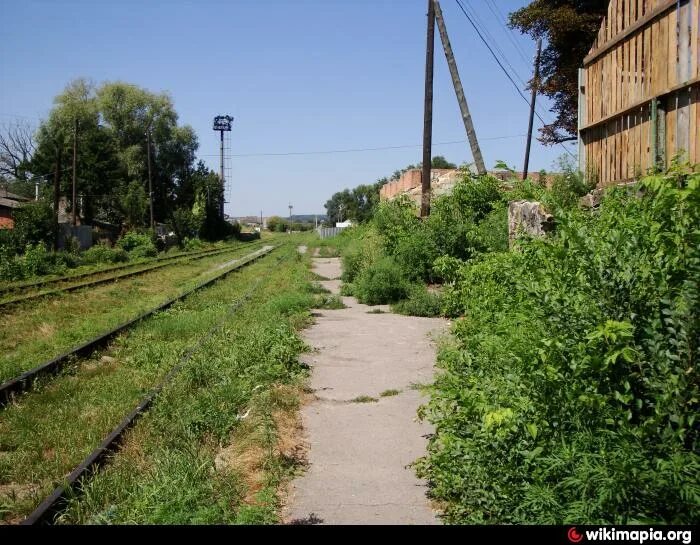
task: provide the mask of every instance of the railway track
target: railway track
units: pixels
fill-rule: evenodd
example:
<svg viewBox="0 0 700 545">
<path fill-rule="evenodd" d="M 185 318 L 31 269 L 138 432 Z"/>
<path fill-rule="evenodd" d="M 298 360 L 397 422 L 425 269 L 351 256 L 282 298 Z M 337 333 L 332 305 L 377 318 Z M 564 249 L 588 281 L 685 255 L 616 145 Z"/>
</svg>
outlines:
<svg viewBox="0 0 700 545">
<path fill-rule="evenodd" d="M 59 286 L 31 293 L 0 300 L 0 308 L 6 307 L 38 298 L 74 291 L 99 285 L 126 278 L 133 277 L 166 267 L 178 264 L 232 252 L 241 249 L 242 246 L 220 249 L 162 258 L 156 263 L 147 263 L 145 267 L 134 270 L 130 270 L 107 276 L 64 286 L 58 285 L 77 279 L 100 275 L 105 273 L 135 267 L 139 265 L 128 265 L 100 271 L 34 283 L 24 287 L 46 287 L 51 285 Z M 255 243 L 252 247 L 260 247 L 261 243 Z"/>
<path fill-rule="evenodd" d="M 74 274 L 70 274 L 58 277 L 11 283 L 0 286 L 0 295 L 48 285 L 55 283 L 67 282 L 86 277 L 112 272 L 119 270 L 153 264 L 188 257 L 192 257 L 205 254 L 220 252 L 229 249 L 220 247 L 181 253 L 173 255 L 163 256 L 137 263 L 124 263 L 110 266 L 97 270 Z"/>
<path fill-rule="evenodd" d="M 212 284 L 230 273 L 240 269 L 273 251 L 274 246 L 265 246 L 260 249 L 237 260 L 232 267 L 224 268 L 214 276 L 206 280 L 170 299 L 107 331 L 100 334 L 86 342 L 72 348 L 67 351 L 24 372 L 0 385 L 0 408 L 4 406 L 16 396 L 30 390 L 37 379 L 57 373 L 76 357 L 85 357 L 108 342 L 118 334 L 156 313 L 164 310 L 193 293 Z"/>
<path fill-rule="evenodd" d="M 68 499 L 80 493 L 85 482 L 99 470 L 100 463 L 105 461 L 107 456 L 116 452 L 120 449 L 122 437 L 150 408 L 160 393 L 178 374 L 202 345 L 203 345 L 224 327 L 229 317 L 251 298 L 267 277 L 263 275 L 239 299 L 230 305 L 220 320 L 213 326 L 190 347 L 157 385 L 141 399 L 134 409 L 127 414 L 121 421 L 83 461 L 77 465 L 65 480 L 63 485 L 56 487 L 20 524 L 25 525 L 54 524 L 56 517 L 67 508 Z M 266 255 L 273 249 L 269 249 L 260 255 Z M 282 257 L 277 260 L 278 264 L 286 258 Z M 239 269 L 241 265 L 224 273 Z"/>
</svg>

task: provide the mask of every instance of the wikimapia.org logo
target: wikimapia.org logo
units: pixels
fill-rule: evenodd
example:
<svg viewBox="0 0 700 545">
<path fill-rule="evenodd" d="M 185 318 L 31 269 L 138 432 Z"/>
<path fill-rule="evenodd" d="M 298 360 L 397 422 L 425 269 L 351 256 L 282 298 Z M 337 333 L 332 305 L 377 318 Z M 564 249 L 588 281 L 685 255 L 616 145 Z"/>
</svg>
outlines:
<svg viewBox="0 0 700 545">
<path fill-rule="evenodd" d="M 642 544 L 646 542 L 675 541 L 681 542 L 685 545 L 692 543 L 692 530 L 655 530 L 651 528 L 644 530 L 631 529 L 621 530 L 613 528 L 601 528 L 594 530 L 584 530 L 585 536 L 587 542 L 605 541 L 613 541 L 634 542 Z M 570 527 L 567 533 L 568 540 L 572 543 L 579 543 L 583 541 L 584 537 L 583 533 L 579 532 L 575 527 Z"/>
</svg>

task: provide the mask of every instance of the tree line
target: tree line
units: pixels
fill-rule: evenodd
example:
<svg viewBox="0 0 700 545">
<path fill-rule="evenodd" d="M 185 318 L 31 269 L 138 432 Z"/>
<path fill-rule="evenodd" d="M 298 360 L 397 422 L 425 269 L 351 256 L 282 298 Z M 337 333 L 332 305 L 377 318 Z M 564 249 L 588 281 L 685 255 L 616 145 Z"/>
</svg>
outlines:
<svg viewBox="0 0 700 545">
<path fill-rule="evenodd" d="M 0 175 L 7 188 L 18 193 L 33 195 L 35 181 L 41 181 L 41 197 L 47 207 L 51 201 L 55 222 L 60 198 L 65 198 L 68 213 L 77 212 L 85 224 L 96 220 L 130 229 L 142 228 L 150 224 L 149 163 L 153 206 L 153 221 L 170 224 L 178 234 L 214 239 L 227 234 L 230 227 L 218 214 L 223 197 L 223 185 L 218 175 L 195 158 L 199 143 L 192 126 L 178 124 L 178 116 L 171 97 L 166 93 L 155 93 L 127 82 L 109 82 L 96 86 L 83 78 L 69 83 L 55 99 L 53 109 L 34 133 L 23 123 L 7 127 L 0 135 Z M 73 202 L 73 155 L 75 159 L 75 202 Z"/>
</svg>

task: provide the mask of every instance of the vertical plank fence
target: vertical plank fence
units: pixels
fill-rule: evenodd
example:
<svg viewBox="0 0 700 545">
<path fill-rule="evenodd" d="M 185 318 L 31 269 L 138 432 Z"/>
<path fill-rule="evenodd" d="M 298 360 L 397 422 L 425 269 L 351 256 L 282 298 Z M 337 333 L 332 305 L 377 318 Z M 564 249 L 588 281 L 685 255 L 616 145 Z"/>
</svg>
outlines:
<svg viewBox="0 0 700 545">
<path fill-rule="evenodd" d="M 700 0 L 612 0 L 591 51 L 584 60 L 579 76 L 579 158 L 581 171 L 602 186 L 633 180 L 655 169 L 668 167 L 675 156 L 695 164 L 700 163 L 700 46 L 698 35 L 700 24 Z"/>
</svg>

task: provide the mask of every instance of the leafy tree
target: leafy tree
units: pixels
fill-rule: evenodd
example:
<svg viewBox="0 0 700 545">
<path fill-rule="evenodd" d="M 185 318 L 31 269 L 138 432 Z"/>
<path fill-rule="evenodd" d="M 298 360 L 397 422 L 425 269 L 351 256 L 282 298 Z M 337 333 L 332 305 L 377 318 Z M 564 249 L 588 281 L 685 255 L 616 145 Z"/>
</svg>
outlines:
<svg viewBox="0 0 700 545">
<path fill-rule="evenodd" d="M 171 98 L 165 94 L 155 94 L 131 84 L 120 82 L 107 83 L 97 88 L 89 82 L 81 79 L 72 82 L 54 100 L 55 105 L 47 120 L 42 123 L 35 136 L 37 146 L 27 170 L 33 174 L 59 174 L 53 177 L 55 203 L 60 194 L 71 195 L 71 162 L 73 146 L 73 131 L 78 124 L 77 191 L 83 200 L 82 212 L 88 221 L 94 218 L 116 223 L 125 219 L 123 202 L 129 191 L 129 181 L 137 181 L 146 188 L 148 181 L 148 167 L 147 130 L 151 136 L 151 166 L 155 220 L 160 221 L 170 217 L 177 206 L 192 207 L 196 198 L 192 178 L 195 171 L 193 165 L 198 144 L 196 136 L 191 126 L 177 126 L 177 116 Z M 136 221 L 133 216 L 128 220 Z"/>
<path fill-rule="evenodd" d="M 431 161 L 431 167 L 435 169 L 457 169 L 457 165 L 448 161 L 442 156 L 434 156 Z"/>
<path fill-rule="evenodd" d="M 601 22 L 607 11 L 608 0 L 535 0 L 510 15 L 510 26 L 533 37 L 546 39 L 546 46 L 542 52 L 540 69 L 541 79 L 538 85 L 539 91 L 554 101 L 552 110 L 557 116 L 554 122 L 540 129 L 540 140 L 546 144 L 554 144 L 575 139 L 577 132 L 578 90 L 578 71 L 596 36 Z"/>
<path fill-rule="evenodd" d="M 14 228 L 10 233 L 12 238 L 11 244 L 16 252 L 22 252 L 25 247 L 29 245 L 42 243 L 50 246 L 54 242 L 55 232 L 53 218 L 53 211 L 47 203 L 40 201 L 35 202 L 27 202 L 13 212 Z"/>
<path fill-rule="evenodd" d="M 287 228 L 288 222 L 282 218 L 278 216 L 273 216 L 267 219 L 267 227 L 269 231 L 274 232 L 285 232 Z"/>
<path fill-rule="evenodd" d="M 146 212 L 148 205 L 148 198 L 142 184 L 136 181 L 132 181 L 128 186 L 125 194 L 121 199 L 122 210 L 128 226 L 132 228 L 139 227 L 143 225 Z"/>
<path fill-rule="evenodd" d="M 179 246 L 183 247 L 186 238 L 192 238 L 198 235 L 201 224 L 201 220 L 197 219 L 189 208 L 181 207 L 173 210 L 169 223 L 175 234 Z"/>
</svg>

